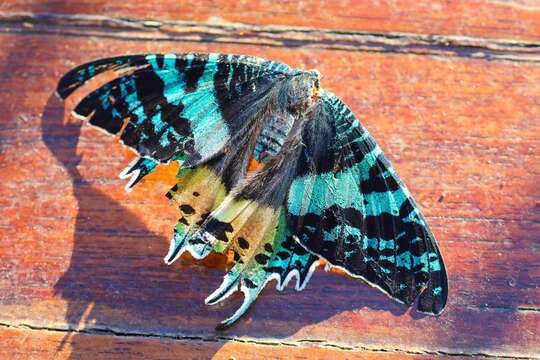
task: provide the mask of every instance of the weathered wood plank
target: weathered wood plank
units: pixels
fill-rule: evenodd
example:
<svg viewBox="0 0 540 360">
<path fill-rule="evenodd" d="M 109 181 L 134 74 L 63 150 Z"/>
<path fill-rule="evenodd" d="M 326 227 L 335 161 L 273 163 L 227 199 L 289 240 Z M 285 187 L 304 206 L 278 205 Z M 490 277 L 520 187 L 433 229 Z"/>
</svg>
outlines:
<svg viewBox="0 0 540 360">
<path fill-rule="evenodd" d="M 0 12 L 41 12 L 52 13 L 102 15 L 143 19 L 196 21 L 235 22 L 263 25 L 301 26 L 315 28 L 324 28 L 336 30 L 370 32 L 378 33 L 398 32 L 446 35 L 456 35 L 534 41 L 540 40 L 540 6 L 536 0 L 490 1 L 484 0 L 451 1 L 437 0 L 404 0 L 396 1 L 386 0 L 374 2 L 349 0 L 296 2 L 292 1 L 249 1 L 211 0 L 197 1 L 196 7 L 192 1 L 162 0 L 109 1 L 105 0 L 72 0 L 68 3 L 63 1 L 4 0 L 0 5 Z"/>
<path fill-rule="evenodd" d="M 0 356 L 4 359 L 22 360 L 31 359 L 70 359 L 74 353 L 77 359 L 210 359 L 218 360 L 242 359 L 280 359 L 285 358 L 308 359 L 332 359 L 393 360 L 400 359 L 411 360 L 446 359 L 459 360 L 470 359 L 470 357 L 452 356 L 441 354 L 419 354 L 390 351 L 349 350 L 316 347 L 309 344 L 293 346 L 289 345 L 283 345 L 278 342 L 262 344 L 235 342 L 188 340 L 160 338 L 87 334 L 74 335 L 67 333 L 52 331 L 40 331 L 25 329 L 0 329 Z"/>
<path fill-rule="evenodd" d="M 224 336 L 246 339 L 278 339 L 296 344 L 307 340 L 342 346 L 384 349 L 406 349 L 527 356 L 539 354 L 540 314 L 540 262 L 538 258 L 540 153 L 539 107 L 540 65 L 502 62 L 313 50 L 170 42 L 129 42 L 100 38 L 1 34 L 0 39 L 0 94 L 0 182 L 4 196 L 0 198 L 0 322 L 59 328 L 109 329 L 142 334 L 168 334 L 209 338 Z M 217 258 L 207 267 L 186 259 L 171 268 L 161 262 L 177 213 L 162 195 L 170 185 L 170 172 L 164 171 L 130 194 L 125 194 L 116 175 L 134 155 L 100 133 L 73 121 L 64 125 L 64 110 L 58 100 L 50 97 L 60 75 L 72 66 L 93 58 L 130 52 L 187 50 L 247 53 L 284 61 L 296 66 L 317 67 L 324 76 L 322 85 L 344 98 L 380 142 L 424 208 L 444 253 L 452 283 L 449 309 L 437 319 L 406 310 L 369 287 L 336 274 L 317 272 L 304 292 L 266 290 L 246 319 L 225 333 L 214 333 L 213 326 L 233 310 L 239 299 L 217 309 L 205 308 L 201 300 L 219 284 L 224 262 Z"/>
<path fill-rule="evenodd" d="M 290 48 L 319 49 L 427 55 L 435 56 L 458 57 L 491 60 L 507 60 L 525 62 L 540 62 L 540 45 L 536 43 L 525 43 L 506 40 L 455 36 L 415 34 L 375 34 L 314 29 L 251 25 L 236 23 L 232 24 L 200 22 L 175 22 L 138 20 L 133 18 L 101 16 L 37 13 L 8 13 L 0 12 L 0 32 L 9 33 L 61 34 L 65 36 L 89 36 L 120 39 L 124 41 L 152 41 L 205 42 L 279 47 Z"/>
</svg>

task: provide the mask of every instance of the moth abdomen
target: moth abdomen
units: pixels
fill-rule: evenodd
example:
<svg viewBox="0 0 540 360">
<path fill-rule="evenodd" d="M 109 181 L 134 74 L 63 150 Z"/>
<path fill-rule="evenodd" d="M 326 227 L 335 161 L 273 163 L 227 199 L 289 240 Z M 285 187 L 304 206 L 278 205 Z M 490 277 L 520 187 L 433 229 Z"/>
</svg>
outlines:
<svg viewBox="0 0 540 360">
<path fill-rule="evenodd" d="M 281 114 L 275 114 L 271 116 L 263 123 L 261 131 L 256 140 L 253 153 L 253 157 L 257 162 L 264 163 L 269 162 L 271 158 L 277 156 L 281 150 L 289 134 L 295 119 L 290 113 L 283 113 Z"/>
</svg>

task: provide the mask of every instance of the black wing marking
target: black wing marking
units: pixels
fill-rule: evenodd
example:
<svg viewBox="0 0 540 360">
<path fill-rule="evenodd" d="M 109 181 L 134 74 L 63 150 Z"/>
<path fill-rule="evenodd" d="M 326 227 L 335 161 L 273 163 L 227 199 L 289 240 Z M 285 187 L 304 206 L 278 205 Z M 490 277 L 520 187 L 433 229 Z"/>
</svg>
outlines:
<svg viewBox="0 0 540 360">
<path fill-rule="evenodd" d="M 343 268 L 351 275 L 360 277 L 377 286 L 396 300 L 410 305 L 420 293 L 419 310 L 428 313 L 439 314 L 446 304 L 448 288 L 445 268 L 434 237 L 418 207 L 387 159 L 373 139 L 348 108 L 333 94 L 324 92 L 316 109 L 310 114 L 311 120 L 307 122 L 302 136 L 305 149 L 301 154 L 296 169 L 296 176 L 289 191 L 287 202 L 289 225 L 301 244 L 314 253 L 319 255 L 335 266 Z"/>
</svg>

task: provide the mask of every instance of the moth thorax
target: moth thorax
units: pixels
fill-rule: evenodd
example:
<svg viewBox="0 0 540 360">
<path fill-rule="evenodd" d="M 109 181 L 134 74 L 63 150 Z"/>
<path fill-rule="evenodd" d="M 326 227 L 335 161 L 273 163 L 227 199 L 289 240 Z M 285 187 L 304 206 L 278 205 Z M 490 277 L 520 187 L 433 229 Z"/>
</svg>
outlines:
<svg viewBox="0 0 540 360">
<path fill-rule="evenodd" d="M 287 90 L 287 109 L 288 111 L 296 114 L 306 112 L 318 99 L 320 89 L 319 76 L 317 71 L 311 71 L 309 72 L 304 72 L 294 76 L 289 82 Z"/>
<path fill-rule="evenodd" d="M 253 157 L 257 162 L 264 163 L 268 162 L 281 151 L 283 145 L 294 123 L 294 117 L 288 113 L 283 113 L 279 114 L 273 114 L 264 122 L 260 133 L 256 140 Z"/>
</svg>

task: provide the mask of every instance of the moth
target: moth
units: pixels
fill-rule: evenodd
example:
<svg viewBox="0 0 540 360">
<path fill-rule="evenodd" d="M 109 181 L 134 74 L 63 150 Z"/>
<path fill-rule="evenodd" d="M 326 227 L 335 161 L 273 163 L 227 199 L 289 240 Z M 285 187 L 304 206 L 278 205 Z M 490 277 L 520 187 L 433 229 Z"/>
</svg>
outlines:
<svg viewBox="0 0 540 360">
<path fill-rule="evenodd" d="M 131 179 L 125 188 L 130 189 L 160 164 L 179 163 L 177 182 L 166 195 L 177 204 L 181 215 L 176 225 L 165 262 L 170 264 L 187 251 L 196 259 L 202 259 L 212 252 L 234 254 L 234 262 L 220 286 L 204 300 L 208 304 L 217 304 L 239 289 L 244 295 L 243 303 L 233 315 L 221 323 L 218 328 L 229 326 L 243 315 L 269 281 L 275 280 L 280 291 L 291 279 L 296 278 L 296 290 L 303 290 L 321 259 L 330 267 L 340 268 L 352 277 L 362 279 L 399 302 L 410 305 L 418 298 L 418 311 L 438 315 L 446 305 L 448 290 L 446 270 L 435 239 L 417 205 L 374 139 L 345 104 L 331 92 L 321 89 L 319 72 L 291 68 L 285 64 L 249 56 L 199 53 L 172 53 L 131 55 L 101 59 L 73 68 L 61 78 L 56 92 L 63 100 L 90 79 L 103 74 L 115 74 L 114 79 L 85 96 L 73 110 L 74 114 L 87 120 L 90 124 L 118 137 L 123 144 L 134 150 L 139 156 L 120 176 Z"/>
</svg>

